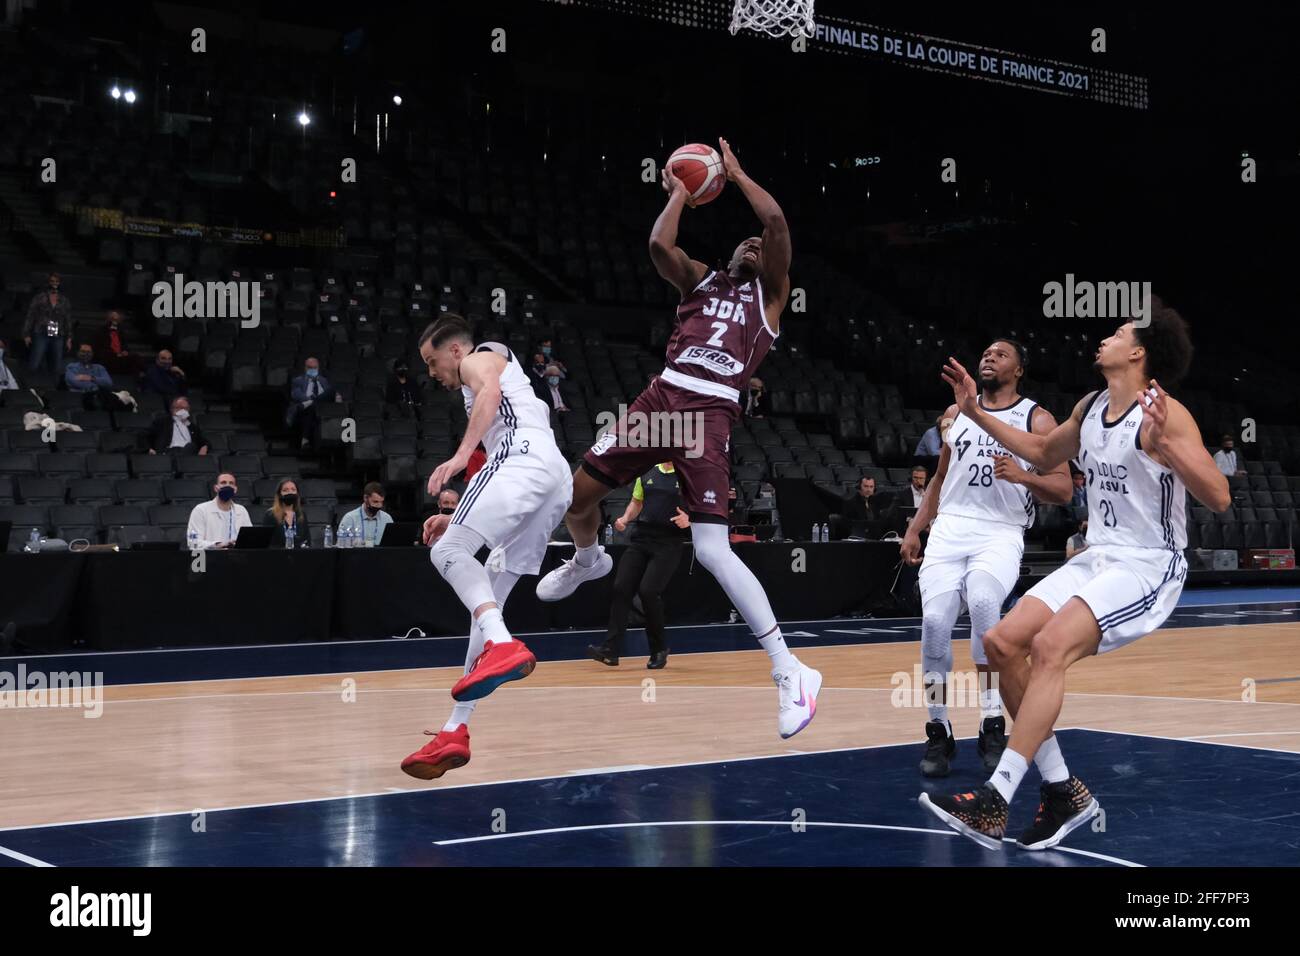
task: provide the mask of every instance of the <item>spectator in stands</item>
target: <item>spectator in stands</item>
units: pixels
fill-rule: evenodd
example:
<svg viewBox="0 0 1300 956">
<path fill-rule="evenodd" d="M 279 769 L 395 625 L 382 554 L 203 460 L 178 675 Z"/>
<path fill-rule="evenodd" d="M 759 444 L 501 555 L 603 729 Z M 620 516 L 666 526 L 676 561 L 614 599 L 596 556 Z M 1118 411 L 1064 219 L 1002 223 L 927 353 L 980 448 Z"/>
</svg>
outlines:
<svg viewBox="0 0 1300 956">
<path fill-rule="evenodd" d="M 271 547 L 284 547 L 287 529 L 293 528 L 295 548 L 309 547 L 310 539 L 310 529 L 305 508 L 299 497 L 298 487 L 294 479 L 284 478 L 278 483 L 276 492 L 272 505 L 263 515 L 263 525 L 276 529 L 272 535 Z"/>
<path fill-rule="evenodd" d="M 863 521 L 878 518 L 880 512 L 888 507 L 891 502 L 888 494 L 877 494 L 875 477 L 865 476 L 859 480 L 857 491 L 846 503 L 840 514 L 848 521 Z"/>
<path fill-rule="evenodd" d="M 139 372 L 139 364 L 136 357 L 127 351 L 121 312 L 112 309 L 108 314 L 104 325 L 95 336 L 92 346 L 96 354 L 100 356 L 105 367 L 113 374 L 134 375 Z"/>
<path fill-rule="evenodd" d="M 931 427 L 924 432 L 915 449 L 914 457 L 930 471 L 936 470 L 942 446 L 942 440 L 940 429 L 943 415 L 940 415 Z"/>
<path fill-rule="evenodd" d="M 319 359 L 310 356 L 304 363 L 304 374 L 295 378 L 291 384 L 291 402 L 286 413 L 286 425 L 297 430 L 302 446 L 315 446 L 319 432 L 319 418 L 316 403 L 336 400 L 337 396 L 333 387 L 321 371 Z"/>
<path fill-rule="evenodd" d="M 60 292 L 61 277 L 53 272 L 48 275 L 48 287 L 34 296 L 29 306 L 22 330 L 24 341 L 29 349 L 29 367 L 34 370 L 46 362 L 55 376 L 62 375 L 64 368 L 64 354 L 71 351 L 73 331 L 72 308 L 70 300 Z"/>
<path fill-rule="evenodd" d="M 230 473 L 221 473 L 213 487 L 214 499 L 196 505 L 191 513 L 186 534 L 193 533 L 200 549 L 225 549 L 233 546 L 237 537 L 239 528 L 252 526 L 246 507 L 234 502 L 238 490 L 235 476 Z"/>
<path fill-rule="evenodd" d="M 1072 479 L 1073 485 L 1071 502 L 1071 506 L 1087 508 L 1087 499 L 1085 477 L 1084 473 L 1076 470 L 1072 472 Z"/>
<path fill-rule="evenodd" d="M 911 482 L 909 486 L 911 494 L 911 502 L 910 507 L 919 508 L 924 495 L 929 473 L 926 467 L 919 464 L 913 467 L 911 474 Z M 905 493 L 904 502 L 908 501 Z M 903 507 L 909 507 L 905 503 Z"/>
<path fill-rule="evenodd" d="M 563 377 L 558 366 L 553 363 L 546 366 L 544 379 L 540 384 L 534 383 L 534 389 L 536 393 L 554 413 L 565 413 L 571 410 L 572 391 L 570 386 L 562 381 Z"/>
<path fill-rule="evenodd" d="M 460 501 L 460 496 L 459 492 L 451 488 L 446 488 L 440 492 L 438 499 L 438 513 L 448 515 L 453 514 Z"/>
<path fill-rule="evenodd" d="M 4 339 L 0 337 L 0 392 L 8 390 L 15 390 L 20 387 L 16 376 L 9 363 L 7 343 Z"/>
<path fill-rule="evenodd" d="M 151 426 L 149 454 L 173 453 L 207 455 L 209 450 L 208 442 L 198 425 L 191 417 L 188 399 L 181 395 L 172 401 L 169 415 L 158 415 Z"/>
<path fill-rule="evenodd" d="M 1223 434 L 1220 449 L 1214 455 L 1214 460 L 1220 472 L 1226 476 L 1243 475 L 1247 473 L 1240 465 L 1240 461 L 1234 449 L 1234 440 L 1232 434 Z"/>
<path fill-rule="evenodd" d="M 763 382 L 757 377 L 751 377 L 745 405 L 745 416 L 755 418 L 763 418 L 770 414 L 770 398 L 765 389 Z"/>
<path fill-rule="evenodd" d="M 178 396 L 187 395 L 188 387 L 184 371 L 173 364 L 173 356 L 169 350 L 164 349 L 159 351 L 155 361 L 140 376 L 140 387 L 142 391 L 154 393 L 161 396 L 164 410 L 169 410 L 173 399 Z"/>
<path fill-rule="evenodd" d="M 386 403 L 399 406 L 408 411 L 420 404 L 420 396 L 418 387 L 409 376 L 409 366 L 407 360 L 398 358 L 394 363 L 392 373 L 386 385 L 385 398 Z"/>
<path fill-rule="evenodd" d="M 107 370 L 100 364 L 94 362 L 92 347 L 84 343 L 78 347 L 77 361 L 67 364 L 64 373 L 65 382 L 69 390 L 82 395 L 85 409 L 101 409 L 114 412 L 127 407 L 113 393 L 113 381 Z"/>
<path fill-rule="evenodd" d="M 542 352 L 538 351 L 533 354 L 531 366 L 529 366 L 530 380 L 536 389 L 538 383 L 544 381 L 546 373 L 546 367 L 547 363 L 545 357 Z"/>
<path fill-rule="evenodd" d="M 567 368 L 563 362 L 558 359 L 554 354 L 552 339 L 549 336 L 540 340 L 538 344 L 538 351 L 542 354 L 547 365 L 555 365 L 559 371 L 561 378 L 567 377 Z"/>
<path fill-rule="evenodd" d="M 367 547 L 377 546 L 382 537 L 384 530 L 393 520 L 389 514 L 382 510 L 385 499 L 384 487 L 378 482 L 370 482 L 363 488 L 363 502 L 360 507 L 345 514 L 339 524 L 338 534 L 353 533 L 358 541 Z"/>
<path fill-rule="evenodd" d="M 1081 523 L 1078 532 L 1070 537 L 1067 541 L 1066 550 L 1066 555 L 1067 561 L 1071 559 L 1077 554 L 1087 549 L 1087 543 L 1086 538 L 1088 522 L 1085 518 Z"/>
</svg>

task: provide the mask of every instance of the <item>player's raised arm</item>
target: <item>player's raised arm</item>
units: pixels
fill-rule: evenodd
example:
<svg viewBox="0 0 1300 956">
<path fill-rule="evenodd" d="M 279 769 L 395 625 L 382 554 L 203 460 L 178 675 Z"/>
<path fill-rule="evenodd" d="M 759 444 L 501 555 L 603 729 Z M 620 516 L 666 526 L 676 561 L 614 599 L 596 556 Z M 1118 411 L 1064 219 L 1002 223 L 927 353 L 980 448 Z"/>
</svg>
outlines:
<svg viewBox="0 0 1300 956">
<path fill-rule="evenodd" d="M 1067 504 L 1071 501 L 1073 488 L 1068 468 L 1063 462 L 1053 469 L 1041 469 L 1037 472 L 1023 470 L 1008 456 L 998 456 L 993 477 L 1024 486 L 1040 503 Z M 1057 425 L 1051 413 L 1039 405 L 1034 415 L 1032 427 L 1033 434 L 1047 438 L 1056 430 Z"/>
<path fill-rule="evenodd" d="M 789 230 L 783 211 L 775 199 L 744 172 L 726 140 L 719 139 L 720 149 L 727 178 L 737 184 L 763 225 L 761 274 L 766 300 L 765 305 L 777 303 L 783 308 L 789 294 L 789 279 L 788 274 L 792 253 Z"/>
<path fill-rule="evenodd" d="M 667 204 L 655 222 L 651 232 L 649 243 L 650 256 L 658 274 L 675 286 L 683 296 L 691 291 L 700 281 L 709 269 L 704 263 L 690 258 L 677 244 L 677 235 L 682 208 L 689 200 L 685 185 L 675 175 L 667 165 L 662 172 L 662 184 L 669 197 Z"/>
<path fill-rule="evenodd" d="M 940 374 L 952 386 L 956 406 L 1005 448 L 1034 465 L 1042 472 L 1053 471 L 1078 454 L 1083 410 L 1086 399 L 1082 399 L 1076 405 L 1070 417 L 1045 435 L 1020 430 L 988 414 L 978 405 L 976 384 L 965 368 L 951 356 Z"/>
<path fill-rule="evenodd" d="M 1139 401 L 1144 402 L 1143 445 L 1172 470 L 1196 499 L 1213 511 L 1222 512 L 1231 506 L 1232 499 L 1226 476 L 1221 473 L 1204 446 L 1199 428 L 1185 406 L 1174 400 L 1152 378 L 1148 390 L 1139 394 Z"/>
</svg>

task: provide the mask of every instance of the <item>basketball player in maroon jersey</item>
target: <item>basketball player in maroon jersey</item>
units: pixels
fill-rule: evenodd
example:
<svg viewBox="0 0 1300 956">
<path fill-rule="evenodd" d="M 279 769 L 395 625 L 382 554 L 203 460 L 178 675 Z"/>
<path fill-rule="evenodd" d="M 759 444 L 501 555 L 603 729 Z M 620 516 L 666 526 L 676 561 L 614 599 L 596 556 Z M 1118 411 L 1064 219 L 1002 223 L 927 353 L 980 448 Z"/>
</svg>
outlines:
<svg viewBox="0 0 1300 956">
<path fill-rule="evenodd" d="M 547 602 L 567 597 L 583 582 L 608 574 L 614 563 L 596 541 L 601 516 L 599 504 L 610 490 L 627 484 L 667 457 L 678 472 L 683 502 L 689 514 L 695 557 L 716 578 L 772 660 L 772 675 L 779 692 L 778 731 L 783 738 L 792 736 L 812 721 L 822 674 L 800 663 L 787 648 L 766 595 L 756 577 L 731 550 L 728 536 L 729 442 L 732 427 L 741 415 L 740 395 L 778 335 L 780 317 L 789 295 L 790 236 L 785 218 L 777 202 L 742 170 L 726 140 L 719 140 L 726 178 L 738 186 L 763 225 L 762 237 L 749 237 L 736 248 L 725 272 L 689 257 L 676 243 L 682 207 L 691 204 L 686 186 L 666 167 L 662 184 L 669 197 L 650 234 L 650 255 L 658 273 L 682 293 L 664 369 L 610 430 L 588 451 L 574 477 L 574 498 L 565 520 L 577 549 L 574 557 L 538 582 L 537 596 Z M 675 439 L 666 450 L 663 442 L 628 441 L 628 431 L 658 414 L 677 413 L 703 431 L 703 444 Z"/>
</svg>

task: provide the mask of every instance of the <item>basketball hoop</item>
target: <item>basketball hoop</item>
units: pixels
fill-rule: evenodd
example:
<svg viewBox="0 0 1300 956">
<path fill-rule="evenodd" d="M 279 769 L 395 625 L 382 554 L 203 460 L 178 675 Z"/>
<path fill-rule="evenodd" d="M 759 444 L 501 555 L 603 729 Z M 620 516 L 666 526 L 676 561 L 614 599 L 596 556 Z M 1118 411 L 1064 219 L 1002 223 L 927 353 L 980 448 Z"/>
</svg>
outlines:
<svg viewBox="0 0 1300 956">
<path fill-rule="evenodd" d="M 814 35 L 814 0 L 735 0 L 732 19 L 729 30 L 734 36 L 741 28 L 765 33 L 774 37 L 801 35 L 810 38 Z"/>
</svg>

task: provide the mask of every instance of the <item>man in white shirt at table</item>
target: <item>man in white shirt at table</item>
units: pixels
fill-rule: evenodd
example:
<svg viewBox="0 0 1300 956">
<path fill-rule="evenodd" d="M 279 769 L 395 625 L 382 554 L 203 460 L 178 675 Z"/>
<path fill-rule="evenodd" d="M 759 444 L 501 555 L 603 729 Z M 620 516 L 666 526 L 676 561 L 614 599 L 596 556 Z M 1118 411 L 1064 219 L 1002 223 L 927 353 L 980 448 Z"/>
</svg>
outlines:
<svg viewBox="0 0 1300 956">
<path fill-rule="evenodd" d="M 230 473 L 221 473 L 213 487 L 214 495 L 213 499 L 195 506 L 190 515 L 187 532 L 187 541 L 192 533 L 197 539 L 197 546 L 201 549 L 225 549 L 233 547 L 240 528 L 251 526 L 251 521 L 245 506 L 233 502 L 238 490 L 235 476 Z"/>
</svg>

